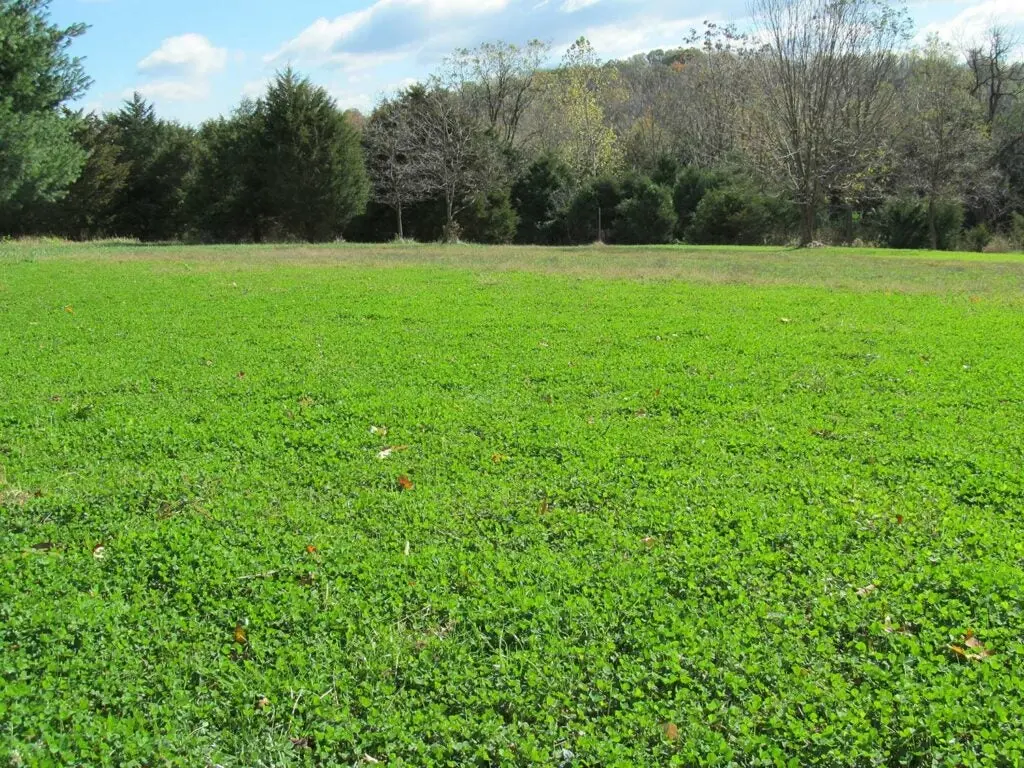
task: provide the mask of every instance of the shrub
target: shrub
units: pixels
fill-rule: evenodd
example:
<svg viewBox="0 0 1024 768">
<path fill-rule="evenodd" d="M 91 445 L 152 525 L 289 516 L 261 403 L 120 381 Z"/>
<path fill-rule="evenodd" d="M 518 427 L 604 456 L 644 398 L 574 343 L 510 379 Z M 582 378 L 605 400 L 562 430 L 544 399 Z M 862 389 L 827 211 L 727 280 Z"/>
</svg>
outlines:
<svg viewBox="0 0 1024 768">
<path fill-rule="evenodd" d="M 671 240 L 676 224 L 676 217 L 669 191 L 663 187 L 650 182 L 637 186 L 632 195 L 617 205 L 613 239 L 616 243 L 639 244 L 667 243 Z"/>
<path fill-rule="evenodd" d="M 624 198 L 621 180 L 609 178 L 596 181 L 580 189 L 572 200 L 565 215 L 565 226 L 569 242 L 577 244 L 590 243 L 601 240 L 609 240 L 614 229 L 617 208 Z"/>
<path fill-rule="evenodd" d="M 462 238 L 472 242 L 491 244 L 504 244 L 512 242 L 516 234 L 519 218 L 512 205 L 508 190 L 501 189 L 479 197 L 471 207 L 461 214 L 459 218 L 462 226 Z"/>
<path fill-rule="evenodd" d="M 677 176 L 673 190 L 673 203 L 677 219 L 677 234 L 680 238 L 684 237 L 698 207 L 708 192 L 723 186 L 728 182 L 725 175 L 719 172 L 704 171 L 691 166 L 687 166 L 681 170 Z"/>
<path fill-rule="evenodd" d="M 1009 253 L 1017 249 L 1011 239 L 1007 235 L 997 234 L 991 238 L 991 240 L 982 249 L 984 253 Z"/>
<path fill-rule="evenodd" d="M 924 249 L 932 247 L 929 230 L 927 201 L 909 198 L 895 198 L 887 201 L 880 212 L 879 221 L 879 238 L 887 247 L 899 249 Z M 964 213 L 961 204 L 955 201 L 936 201 L 935 206 L 935 222 L 937 238 L 937 247 L 941 250 L 949 250 L 954 247 L 963 222 Z"/>
<path fill-rule="evenodd" d="M 564 209 L 569 199 L 570 174 L 565 164 L 552 157 L 542 157 L 530 165 L 524 174 L 514 184 L 511 191 L 511 202 L 518 217 L 516 240 L 521 243 L 545 245 L 557 244 L 565 239 Z"/>
<path fill-rule="evenodd" d="M 690 242 L 704 244 L 746 245 L 762 244 L 771 236 L 774 215 L 770 201 L 761 195 L 736 186 L 717 188 L 707 193 L 698 205 L 686 234 L 686 239 Z"/>
<path fill-rule="evenodd" d="M 1013 213 L 1011 221 L 1011 234 L 1010 236 L 1016 250 L 1024 250 L 1024 214 L 1018 213 Z"/>
<path fill-rule="evenodd" d="M 989 228 L 985 223 L 981 223 L 964 232 L 960 239 L 960 249 L 966 251 L 982 252 L 991 241 L 993 236 Z"/>
</svg>

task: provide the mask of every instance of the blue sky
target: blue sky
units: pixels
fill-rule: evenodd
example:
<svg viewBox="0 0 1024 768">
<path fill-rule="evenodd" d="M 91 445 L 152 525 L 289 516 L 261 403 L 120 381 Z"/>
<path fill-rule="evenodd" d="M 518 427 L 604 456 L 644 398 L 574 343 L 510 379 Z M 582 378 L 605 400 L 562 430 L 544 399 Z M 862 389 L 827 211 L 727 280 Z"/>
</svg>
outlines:
<svg viewBox="0 0 1024 768">
<path fill-rule="evenodd" d="M 602 58 L 620 57 L 651 48 L 677 46 L 688 29 L 705 19 L 742 21 L 747 14 L 747 0 L 722 0 L 710 5 L 699 0 L 376 0 L 179 0 L 173 3 L 150 0 L 52 0 L 51 15 L 59 23 L 85 22 L 92 28 L 73 45 L 74 53 L 85 57 L 87 70 L 96 83 L 81 103 L 88 109 L 111 110 L 136 89 L 155 102 L 160 115 L 192 124 L 230 111 L 244 95 L 257 96 L 275 71 L 289 63 L 329 90 L 342 106 L 366 110 L 381 97 L 426 74 L 453 48 L 499 39 L 519 43 L 535 37 L 552 42 L 556 56 L 581 34 L 589 37 Z M 996 22 L 1024 29 L 1024 0 L 919 0 L 909 5 L 921 35 L 931 31 L 959 43 Z"/>
</svg>

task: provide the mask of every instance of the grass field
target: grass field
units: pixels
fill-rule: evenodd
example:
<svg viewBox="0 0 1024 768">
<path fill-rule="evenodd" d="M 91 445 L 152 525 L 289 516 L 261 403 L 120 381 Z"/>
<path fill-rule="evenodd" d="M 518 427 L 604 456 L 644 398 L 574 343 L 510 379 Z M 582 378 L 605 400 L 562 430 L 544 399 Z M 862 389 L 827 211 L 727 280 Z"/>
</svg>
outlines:
<svg viewBox="0 0 1024 768">
<path fill-rule="evenodd" d="M 433 248 L 429 247 L 217 248 L 70 246 L 45 243 L 0 244 L 0 765 L 419 766 L 926 766 L 1021 765 L 1024 757 L 1024 257 L 824 250 Z"/>
</svg>

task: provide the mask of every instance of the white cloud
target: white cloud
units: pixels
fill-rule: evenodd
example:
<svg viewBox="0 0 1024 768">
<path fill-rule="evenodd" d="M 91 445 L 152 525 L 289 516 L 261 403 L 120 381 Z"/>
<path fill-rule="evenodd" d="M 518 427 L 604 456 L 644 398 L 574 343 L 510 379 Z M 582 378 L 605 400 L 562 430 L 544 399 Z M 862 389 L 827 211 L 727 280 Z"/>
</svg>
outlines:
<svg viewBox="0 0 1024 768">
<path fill-rule="evenodd" d="M 148 55 L 138 63 L 138 69 L 142 72 L 168 72 L 184 75 L 202 76 L 221 71 L 225 68 L 228 58 L 228 53 L 226 49 L 216 47 L 204 36 L 192 33 L 165 39 L 159 48 Z"/>
<path fill-rule="evenodd" d="M 600 0 L 565 0 L 560 7 L 560 10 L 567 13 L 572 13 L 595 4 Z"/>
<path fill-rule="evenodd" d="M 581 34 L 589 40 L 598 54 L 604 59 L 620 59 L 655 49 L 678 47 L 691 30 L 700 26 L 702 19 L 674 19 L 643 17 L 638 17 L 625 22 L 591 27 L 584 30 Z M 567 47 L 568 43 L 563 43 L 558 47 Z"/>
<path fill-rule="evenodd" d="M 123 97 L 130 98 L 133 92 L 138 92 L 147 99 L 153 101 L 178 102 L 191 102 L 207 100 L 211 93 L 210 84 L 204 80 L 181 80 L 169 79 L 149 82 L 141 84 L 124 92 Z"/>
<path fill-rule="evenodd" d="M 984 0 L 970 4 L 950 20 L 931 23 L 921 29 L 917 37 L 920 42 L 933 34 L 946 41 L 962 45 L 966 45 L 981 39 L 990 28 L 997 26 L 1013 28 L 1018 25 L 1024 25 L 1024 2 L 1020 0 Z"/>
<path fill-rule="evenodd" d="M 341 47 L 359 34 L 371 34 L 376 23 L 392 27 L 392 48 L 408 50 L 423 40 L 431 25 L 453 18 L 462 20 L 471 17 L 479 17 L 505 10 L 512 0 L 378 0 L 367 8 L 342 15 L 333 19 L 319 18 L 298 35 L 264 58 L 265 64 L 295 59 L 320 63 L 330 62 L 346 68 L 360 65 L 359 53 L 342 51 Z M 369 66 L 380 64 L 377 59 L 373 59 Z"/>
<path fill-rule="evenodd" d="M 132 91 L 137 91 L 150 100 L 162 102 L 195 102 L 208 100 L 212 94 L 211 77 L 225 69 L 230 58 L 227 49 L 215 47 L 204 35 L 192 33 L 165 39 L 160 47 L 142 59 L 137 66 L 140 73 L 156 78 L 136 86 Z"/>
</svg>

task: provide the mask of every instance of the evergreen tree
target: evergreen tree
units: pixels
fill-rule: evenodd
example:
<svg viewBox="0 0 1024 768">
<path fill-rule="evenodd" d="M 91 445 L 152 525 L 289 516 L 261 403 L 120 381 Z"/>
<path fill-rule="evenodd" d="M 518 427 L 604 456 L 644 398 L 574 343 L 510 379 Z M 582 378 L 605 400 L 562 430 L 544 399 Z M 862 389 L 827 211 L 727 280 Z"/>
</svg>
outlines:
<svg viewBox="0 0 1024 768">
<path fill-rule="evenodd" d="M 257 134 L 255 152 L 258 168 L 255 181 L 259 191 L 256 206 L 263 224 L 256 239 L 268 237 L 297 238 L 311 242 L 332 240 L 340 236 L 349 222 L 364 210 L 369 194 L 369 186 L 358 134 L 326 91 L 288 69 L 278 75 L 256 107 L 254 119 Z"/>
<path fill-rule="evenodd" d="M 77 177 L 85 159 L 85 153 L 74 140 L 75 118 L 65 108 L 65 104 L 84 92 L 89 84 L 79 59 L 71 57 L 68 52 L 69 45 L 86 30 L 83 24 L 61 27 L 50 24 L 47 11 L 49 0 L 0 0 L 0 208 L 5 208 L 5 217 L 10 222 L 12 212 L 37 201 L 58 199 Z"/>
<path fill-rule="evenodd" d="M 118 112 L 108 118 L 115 131 L 116 140 L 122 151 L 122 158 L 130 167 L 128 180 L 115 200 L 112 226 L 114 234 L 135 237 L 145 241 L 166 240 L 181 236 L 185 226 L 185 186 L 194 161 L 195 144 L 192 129 L 158 119 L 152 106 L 136 92 Z"/>
</svg>

